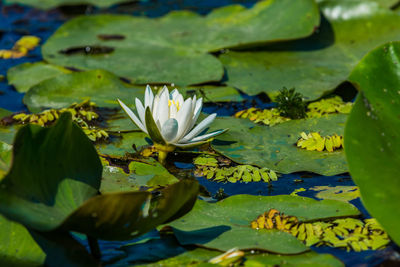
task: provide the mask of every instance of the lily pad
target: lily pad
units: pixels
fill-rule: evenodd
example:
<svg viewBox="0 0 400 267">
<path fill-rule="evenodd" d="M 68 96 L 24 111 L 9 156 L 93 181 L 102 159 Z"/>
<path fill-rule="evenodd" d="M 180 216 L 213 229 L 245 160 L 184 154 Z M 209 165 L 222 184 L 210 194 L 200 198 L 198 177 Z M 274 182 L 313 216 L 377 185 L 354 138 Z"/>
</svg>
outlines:
<svg viewBox="0 0 400 267">
<path fill-rule="evenodd" d="M 343 267 L 344 265 L 343 263 L 332 255 L 328 254 L 319 254 L 313 251 L 305 253 L 298 255 L 276 255 L 272 254 L 252 255 L 246 257 L 245 266 L 251 267 L 272 266 L 303 266 L 326 267 Z"/>
<path fill-rule="evenodd" d="M 357 186 L 337 186 L 333 187 L 325 186 L 316 186 L 311 188 L 310 189 L 310 190 L 319 191 L 316 195 L 317 198 L 322 199 L 330 199 L 342 201 L 350 201 L 359 198 L 360 196 L 359 190 Z"/>
<path fill-rule="evenodd" d="M 0 264 L 3 266 L 38 266 L 43 264 L 45 260 L 46 255 L 31 236 L 27 229 L 23 226 L 18 223 L 8 220 L 2 216 L 0 216 L 0 225 L 1 229 L 0 234 Z"/>
<path fill-rule="evenodd" d="M 319 13 L 317 5 L 311 0 L 271 0 L 259 2 L 249 9 L 239 5 L 233 5 L 214 10 L 205 17 L 191 12 L 185 11 L 172 12 L 159 19 L 140 17 L 109 15 L 83 16 L 68 21 L 55 32 L 42 47 L 42 51 L 44 59 L 53 64 L 87 70 L 100 68 L 113 72 L 119 76 L 129 78 L 134 83 L 148 83 L 155 82 L 182 85 L 195 84 L 212 81 L 219 81 L 223 75 L 223 68 L 219 60 L 207 52 L 214 52 L 224 48 L 250 46 L 285 40 L 290 40 L 309 36 L 319 24 Z M 119 38 L 103 39 L 104 35 L 119 36 Z"/>
<path fill-rule="evenodd" d="M 211 127 L 212 129 L 231 128 L 228 132 L 216 138 L 212 143 L 212 147 L 218 152 L 226 156 L 239 163 L 244 164 L 256 165 L 260 167 L 265 167 L 283 173 L 289 173 L 303 171 L 307 171 L 329 176 L 347 172 L 348 170 L 343 150 L 336 150 L 332 152 L 322 151 L 310 151 L 296 147 L 295 144 L 300 137 L 301 132 L 319 132 L 323 135 L 342 134 L 347 115 L 342 114 L 324 116 L 320 118 L 314 118 L 299 120 L 293 120 L 271 127 L 255 124 L 248 120 L 229 117 L 217 118 Z"/>
<path fill-rule="evenodd" d="M 8 110 L 1 108 L 0 109 L 0 119 L 1 119 L 12 114 L 12 112 Z"/>
<path fill-rule="evenodd" d="M 102 165 L 91 142 L 77 125 L 73 123 L 69 113 L 62 113 L 56 124 L 49 128 L 44 128 L 34 125 L 27 125 L 18 131 L 13 147 L 13 161 L 10 172 L 6 175 L 0 183 L 0 212 L 8 218 L 14 220 L 35 231 L 42 232 L 49 232 L 55 230 L 74 231 L 86 234 L 94 238 L 117 240 L 122 239 L 130 239 L 146 232 L 160 224 L 168 222 L 183 215 L 191 209 L 197 199 L 198 183 L 191 180 L 180 181 L 160 190 L 158 194 L 147 192 L 123 192 L 98 195 L 102 171 Z"/>
<path fill-rule="evenodd" d="M 18 126 L 1 126 L 0 124 L 0 142 L 3 142 L 8 144 L 12 144 L 18 128 L 20 127 Z"/>
<path fill-rule="evenodd" d="M 144 87 L 134 87 L 124 82 L 111 73 L 100 70 L 94 70 L 85 72 L 75 72 L 63 75 L 59 75 L 41 82 L 30 89 L 25 95 L 23 100 L 31 112 L 38 112 L 45 108 L 60 108 L 67 107 L 74 103 L 79 103 L 86 99 L 90 99 L 91 101 L 95 102 L 98 107 L 114 108 L 119 107 L 116 99 L 118 98 L 129 103 L 136 97 L 142 98 L 144 94 Z"/>
<path fill-rule="evenodd" d="M 238 90 L 232 87 L 226 86 L 219 86 L 202 85 L 198 86 L 193 86 L 185 88 L 177 88 L 182 93 L 185 98 L 189 97 L 193 97 L 194 94 L 197 98 L 202 97 L 204 103 L 211 102 L 216 102 L 243 101 L 244 99 Z"/>
<path fill-rule="evenodd" d="M 12 146 L 6 143 L 0 141 L 0 180 L 8 171 L 11 164 L 12 150 Z"/>
<path fill-rule="evenodd" d="M 41 9 L 51 9 L 59 6 L 80 5 L 85 4 L 97 6 L 102 8 L 106 8 L 118 3 L 122 3 L 130 0 L 43 0 L 39 1 L 33 0 L 6 0 L 6 4 L 11 4 L 15 3 L 28 5 Z"/>
<path fill-rule="evenodd" d="M 285 232 L 274 230 L 255 230 L 250 227 L 250 222 L 255 219 L 261 214 L 273 208 L 288 215 L 297 216 L 301 221 L 305 221 L 346 216 L 354 216 L 360 213 L 353 205 L 341 201 L 327 200 L 317 201 L 313 199 L 295 196 L 282 195 L 280 196 L 263 196 L 237 195 L 228 198 L 216 203 L 208 203 L 204 201 L 198 201 L 190 213 L 170 224 L 174 228 L 174 232 L 179 242 L 183 245 L 194 244 L 221 250 L 227 250 L 234 247 L 241 249 L 257 249 L 284 254 L 296 254 L 309 250 L 306 246 L 291 235 Z"/>
<path fill-rule="evenodd" d="M 106 144 L 97 144 L 96 146 L 100 154 L 112 156 L 124 156 L 126 152 L 131 153 L 135 153 L 133 145 L 138 149 L 143 146 L 148 145 L 151 141 L 146 133 L 139 131 L 134 131 L 136 132 L 121 133 L 120 138 L 112 140 L 112 143 Z M 132 122 L 129 123 L 132 124 Z"/>
<path fill-rule="evenodd" d="M 129 244 L 120 248 L 128 255 L 114 264 L 120 266 L 134 264 L 137 266 L 169 266 L 173 267 L 178 266 L 217 266 L 208 262 L 209 260 L 222 254 L 221 252 L 202 248 L 197 248 L 188 250 L 180 246 L 175 239 L 168 236 L 157 239 L 152 239 L 142 243 Z M 309 265 L 329 267 L 340 267 L 344 266 L 342 262 L 331 255 L 327 254 L 321 254 L 311 251 L 297 255 L 278 255 L 272 254 L 246 255 L 245 258 L 244 266 L 289 266 Z"/>
<path fill-rule="evenodd" d="M 141 162 L 137 161 L 133 161 L 128 165 L 129 173 L 125 173 L 122 169 L 114 166 L 109 166 L 107 165 L 103 167 L 103 176 L 100 190 L 102 193 L 109 192 L 116 192 L 137 190 L 141 187 L 147 187 L 164 186 L 175 183 L 179 181 L 176 177 L 171 174 L 158 162 L 152 158 L 145 159 Z"/>
<path fill-rule="evenodd" d="M 355 182 L 359 186 L 362 200 L 366 208 L 380 223 L 396 243 L 400 245 L 400 229 L 397 224 L 400 219 L 400 212 L 398 208 L 400 201 L 400 180 L 398 174 L 400 163 L 400 73 L 400 42 L 392 42 L 379 47 L 368 54 L 357 66 L 350 75 L 350 80 L 361 92 L 358 97 L 346 125 L 345 134 L 345 149 L 351 175 Z"/>
<path fill-rule="evenodd" d="M 290 88 L 295 87 L 297 91 L 303 94 L 307 100 L 314 100 L 331 91 L 347 79 L 351 71 L 362 57 L 371 49 L 388 41 L 400 40 L 400 15 L 371 1 L 357 0 L 359 1 L 321 1 L 320 8 L 325 18 L 322 22 L 318 31 L 310 37 L 302 40 L 269 46 L 258 52 L 230 52 L 222 54 L 219 58 L 227 71 L 227 84 L 242 90 L 247 94 L 254 95 L 265 91 L 270 97 L 274 98 L 282 87 Z"/>
<path fill-rule="evenodd" d="M 15 138 L 13 154 L 13 163 L 9 172 L 1 181 L 0 212 L 7 217 L 40 231 L 50 231 L 60 226 L 67 216 L 87 200 L 96 195 L 100 186 L 101 171 L 102 167 L 96 152 L 90 141 L 77 125 L 72 122 L 70 113 L 63 113 L 56 124 L 50 128 L 44 128 L 34 125 L 28 125 L 20 129 Z"/>
<path fill-rule="evenodd" d="M 26 63 L 10 68 L 7 72 L 7 77 L 8 83 L 14 86 L 18 92 L 26 92 L 33 86 L 45 80 L 62 74 L 71 73 L 71 71 L 67 69 L 57 66 L 49 64 L 42 62 L 38 62 L 34 63 Z"/>
</svg>

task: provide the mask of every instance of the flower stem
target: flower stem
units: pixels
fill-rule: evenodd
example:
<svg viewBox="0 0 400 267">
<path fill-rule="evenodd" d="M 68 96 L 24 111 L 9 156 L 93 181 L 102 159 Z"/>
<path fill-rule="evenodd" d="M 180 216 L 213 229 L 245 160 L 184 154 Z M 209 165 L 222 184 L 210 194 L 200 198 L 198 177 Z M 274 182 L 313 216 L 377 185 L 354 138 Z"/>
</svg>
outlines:
<svg viewBox="0 0 400 267">
<path fill-rule="evenodd" d="M 166 160 L 168 153 L 173 151 L 175 150 L 175 146 L 171 145 L 166 145 L 154 144 L 154 146 L 158 152 L 158 161 L 163 165 L 167 164 L 166 163 Z"/>
<path fill-rule="evenodd" d="M 164 151 L 159 151 L 158 154 L 158 161 L 163 165 L 165 165 L 167 156 L 168 154 L 168 152 Z"/>
<path fill-rule="evenodd" d="M 98 243 L 97 239 L 92 237 L 88 235 L 87 234 L 87 238 L 89 245 L 92 256 L 96 259 L 100 259 L 101 257 L 101 252 Z"/>
</svg>

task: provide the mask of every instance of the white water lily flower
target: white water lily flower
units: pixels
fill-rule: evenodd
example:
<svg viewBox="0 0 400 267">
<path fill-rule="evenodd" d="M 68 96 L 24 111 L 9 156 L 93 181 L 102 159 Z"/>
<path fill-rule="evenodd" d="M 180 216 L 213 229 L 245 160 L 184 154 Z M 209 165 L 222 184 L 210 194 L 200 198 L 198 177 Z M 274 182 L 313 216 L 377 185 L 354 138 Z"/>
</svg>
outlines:
<svg viewBox="0 0 400 267">
<path fill-rule="evenodd" d="M 169 147 L 166 151 L 171 151 L 176 147 L 189 147 L 205 143 L 211 138 L 224 132 L 228 129 L 215 131 L 204 135 L 199 135 L 215 120 L 216 113 L 210 115 L 196 126 L 194 126 L 201 112 L 202 106 L 202 98 L 197 100 L 196 96 L 184 100 L 183 96 L 175 89 L 169 93 L 168 89 L 166 86 L 154 96 L 152 90 L 148 84 L 145 91 L 144 104 L 136 97 L 135 102 L 138 115 L 137 117 L 133 111 L 118 99 L 120 105 L 132 120 L 141 130 L 149 135 L 155 144 L 163 146 L 166 148 Z"/>
</svg>

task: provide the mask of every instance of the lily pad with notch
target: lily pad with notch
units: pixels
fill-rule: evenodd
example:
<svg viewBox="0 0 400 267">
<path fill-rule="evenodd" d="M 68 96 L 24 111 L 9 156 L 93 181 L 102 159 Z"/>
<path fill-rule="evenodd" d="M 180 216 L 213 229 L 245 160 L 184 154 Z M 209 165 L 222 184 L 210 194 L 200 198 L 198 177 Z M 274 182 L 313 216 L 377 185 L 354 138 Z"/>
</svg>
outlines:
<svg viewBox="0 0 400 267">
<path fill-rule="evenodd" d="M 296 147 L 295 143 L 299 140 L 301 132 L 320 132 L 323 136 L 335 134 L 342 135 L 347 115 L 343 114 L 335 114 L 321 117 L 298 120 L 293 120 L 277 125 L 270 127 L 256 124 L 246 119 L 241 119 L 230 117 L 225 117 L 217 118 L 211 126 L 211 130 L 223 128 L 231 128 L 228 132 L 220 136 L 216 137 L 211 146 L 218 152 L 238 163 L 245 164 L 256 165 L 259 167 L 266 167 L 272 170 L 285 174 L 295 172 L 306 171 L 329 176 L 347 172 L 348 169 L 343 150 L 342 149 L 331 152 L 323 151 L 310 151 Z"/>
<path fill-rule="evenodd" d="M 277 196 L 264 196 L 236 195 L 225 199 L 216 203 L 208 203 L 204 201 L 197 201 L 192 211 L 181 218 L 169 224 L 173 229 L 174 233 L 181 245 L 200 245 L 204 247 L 226 251 L 234 247 L 243 250 L 255 249 L 282 254 L 298 254 L 309 250 L 305 245 L 288 233 L 276 230 L 255 230 L 250 227 L 251 221 L 255 219 L 261 214 L 271 209 L 275 209 L 288 215 L 295 216 L 301 221 L 310 221 L 320 219 L 334 218 L 348 216 L 356 216 L 360 214 L 358 210 L 351 204 L 339 201 L 331 200 L 325 200 L 319 201 L 312 199 L 303 197 L 283 195 Z"/>
<path fill-rule="evenodd" d="M 351 71 L 362 57 L 373 48 L 388 41 L 400 40 L 400 14 L 381 6 L 375 1 L 358 0 L 354 1 L 331 1 L 319 1 L 319 6 L 323 15 L 321 25 L 316 33 L 305 39 L 266 46 L 258 51 L 244 52 L 237 52 L 231 51 L 219 57 L 227 72 L 227 85 L 235 87 L 250 95 L 254 95 L 264 92 L 274 99 L 282 87 L 290 88 L 295 87 L 298 92 L 302 93 L 307 100 L 314 100 L 332 91 L 343 82 L 346 81 Z"/>
<path fill-rule="evenodd" d="M 136 97 L 141 98 L 144 94 L 144 87 L 134 86 L 124 82 L 119 78 L 113 74 L 102 70 L 94 70 L 85 72 L 75 72 L 63 75 L 59 75 L 41 82 L 32 87 L 25 95 L 23 100 L 31 112 L 38 112 L 45 108 L 62 108 L 67 107 L 74 103 L 79 103 L 86 99 L 90 99 L 91 101 L 95 102 L 98 107 L 113 108 L 119 107 L 116 98 L 129 102 Z"/>
<path fill-rule="evenodd" d="M 128 78 L 134 83 L 162 83 L 182 85 L 196 84 L 221 80 L 224 72 L 223 67 L 219 60 L 208 52 L 218 52 L 222 48 L 255 46 L 278 41 L 296 39 L 309 36 L 319 24 L 319 9 L 313 0 L 271 0 L 259 2 L 249 9 L 239 5 L 233 5 L 213 10 L 209 15 L 203 16 L 187 11 L 174 11 L 161 18 L 156 19 L 141 17 L 114 15 L 81 16 L 68 21 L 55 32 L 42 47 L 43 59 L 53 64 L 72 67 L 83 70 L 95 69 L 99 68 L 113 72 L 119 76 Z M 106 47 L 114 49 L 111 53 L 92 55 L 88 53 L 82 53 L 66 55 L 63 51 L 86 47 Z M 126 38 L 107 40 L 98 37 L 105 35 L 121 35 Z"/>
</svg>

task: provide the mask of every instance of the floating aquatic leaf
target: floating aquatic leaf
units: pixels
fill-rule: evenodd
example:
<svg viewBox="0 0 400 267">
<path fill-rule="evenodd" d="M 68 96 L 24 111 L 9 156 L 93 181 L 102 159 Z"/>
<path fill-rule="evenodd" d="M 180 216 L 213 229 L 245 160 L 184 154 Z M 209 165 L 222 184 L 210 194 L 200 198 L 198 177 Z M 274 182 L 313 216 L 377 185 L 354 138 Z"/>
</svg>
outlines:
<svg viewBox="0 0 400 267">
<path fill-rule="evenodd" d="M 400 39 L 400 14 L 371 1 L 360 0 L 346 1 L 326 1 L 319 1 L 319 5 L 323 18 L 318 29 L 311 37 L 295 41 L 270 45 L 260 51 L 242 52 L 230 51 L 219 56 L 227 72 L 227 85 L 235 87 L 250 95 L 255 95 L 265 91 L 272 99 L 278 94 L 278 90 L 283 87 L 292 88 L 303 94 L 306 100 L 314 100 L 333 90 L 348 78 L 349 74 L 362 57 L 372 49 L 386 42 Z"/>
<path fill-rule="evenodd" d="M 316 186 L 309 189 L 310 190 L 319 191 L 316 195 L 317 198 L 324 199 L 331 199 L 345 201 L 350 201 L 354 199 L 356 199 L 360 197 L 360 193 L 358 187 L 356 186 L 337 186 L 333 187 L 327 186 Z"/>
<path fill-rule="evenodd" d="M 61 6 L 80 5 L 85 4 L 97 6 L 102 8 L 106 8 L 116 4 L 119 3 L 127 2 L 130 0 L 48 0 L 37 2 L 39 1 L 31 0 L 6 0 L 6 3 L 13 4 L 11 3 L 16 3 L 28 5 L 32 6 L 36 8 L 45 9 L 51 9 L 56 7 Z"/>
<path fill-rule="evenodd" d="M 97 107 L 114 108 L 119 108 L 116 98 L 118 98 L 129 103 L 136 97 L 141 98 L 144 93 L 144 87 L 138 86 L 134 86 L 124 82 L 116 76 L 108 72 L 101 70 L 94 70 L 83 72 L 73 72 L 68 74 L 60 75 L 50 78 L 39 83 L 32 87 L 24 96 L 23 101 L 28 107 L 31 112 L 39 112 L 46 108 L 52 108 L 59 109 L 82 101 L 88 99 L 96 103 Z"/>
<path fill-rule="evenodd" d="M 12 150 L 12 146 L 6 143 L 0 141 L 0 181 L 8 171 L 11 164 Z"/>
<path fill-rule="evenodd" d="M 335 97 L 324 99 L 310 103 L 307 107 L 308 110 L 306 114 L 307 118 L 318 118 L 324 115 L 341 113 L 346 114 L 350 113 L 352 103 L 348 102 L 344 102 L 339 96 L 335 96 Z M 256 123 L 262 123 L 266 125 L 272 126 L 291 120 L 290 118 L 281 115 L 281 112 L 277 108 L 265 109 L 258 109 L 253 107 L 248 109 L 240 111 L 235 114 L 235 117 L 240 118 L 247 118 L 252 121 Z"/>
<path fill-rule="evenodd" d="M 308 104 L 307 109 L 309 110 L 307 113 L 307 117 L 311 118 L 312 117 L 320 117 L 327 114 L 341 113 L 345 114 L 349 114 L 351 110 L 353 102 L 344 102 L 341 98 L 340 96 L 335 96 L 330 98 L 324 99 Z"/>
<path fill-rule="evenodd" d="M 7 72 L 7 77 L 8 83 L 14 86 L 18 92 L 26 92 L 33 86 L 45 80 L 62 74 L 71 73 L 71 71 L 62 67 L 44 63 L 45 62 L 37 62 L 35 63 L 26 63 L 10 68 Z"/>
<path fill-rule="evenodd" d="M 310 223 L 299 222 L 297 217 L 284 214 L 275 209 L 271 209 L 260 215 L 250 223 L 252 229 L 260 230 L 261 229 L 275 229 L 292 234 L 302 241 L 308 246 L 316 245 L 317 246 L 326 245 L 336 247 L 342 247 L 348 250 L 354 250 L 358 252 L 364 250 L 383 248 L 391 241 L 388 236 L 374 219 L 368 219 L 364 222 L 360 220 L 351 218 L 338 219 L 328 222 L 319 221 Z"/>
<path fill-rule="evenodd" d="M 5 266 L 38 266 L 43 264 L 46 256 L 40 247 L 36 243 L 26 228 L 18 223 L 8 220 L 2 216 L 0 216 L 0 226 L 2 230 L 0 232 L 0 263 Z"/>
<path fill-rule="evenodd" d="M 213 157 L 206 157 L 200 156 L 194 159 L 194 163 L 196 167 L 195 175 L 199 176 L 203 176 L 209 179 L 219 182 L 228 182 L 232 183 L 241 182 L 257 182 L 262 181 L 266 182 L 275 181 L 279 178 L 276 172 L 267 168 L 260 168 L 249 165 L 244 165 L 230 166 L 226 167 L 218 166 L 218 160 Z"/>
<path fill-rule="evenodd" d="M 223 48 L 233 47 L 254 46 L 267 43 L 285 40 L 290 40 L 309 36 L 319 24 L 319 9 L 313 0 L 270 0 L 257 2 L 252 8 L 248 9 L 240 5 L 232 5 L 214 10 L 205 17 L 188 11 L 174 11 L 158 19 L 131 16 L 111 15 L 82 16 L 71 20 L 60 27 L 48 40 L 42 47 L 43 57 L 50 63 L 63 66 L 69 66 L 81 69 L 97 69 L 101 68 L 130 79 L 135 83 L 161 83 L 181 85 L 196 84 L 204 82 L 221 80 L 224 70 L 220 61 L 208 52 L 216 52 Z M 89 47 L 94 45 L 113 47 L 114 51 L 105 55 L 93 55 L 81 54 L 67 55 L 59 52 L 64 50 L 79 47 Z M 125 39 L 111 40 L 105 40 L 98 37 L 105 34 L 114 34 L 123 35 Z M 277 10 L 286 10 L 278 13 Z"/>
<path fill-rule="evenodd" d="M 275 108 L 267 109 L 260 109 L 252 107 L 248 109 L 237 112 L 234 116 L 237 118 L 247 118 L 252 121 L 256 123 L 262 123 L 269 126 L 273 126 L 290 120 L 292 119 L 279 115 L 281 114 L 279 110 Z"/>
<path fill-rule="evenodd" d="M 31 114 L 19 113 L 11 117 L 16 122 L 23 124 L 27 123 L 36 124 L 42 126 L 47 126 L 51 125 L 59 118 L 62 113 L 67 112 L 72 113 L 72 118 L 82 129 L 89 139 L 93 141 L 97 141 L 103 139 L 107 139 L 109 136 L 107 132 L 92 125 L 89 125 L 89 123 L 99 118 L 99 116 L 95 110 L 95 103 L 88 99 L 78 104 L 74 103 L 67 108 L 57 109 L 53 109 L 45 110 L 40 113 L 36 114 Z"/>
<path fill-rule="evenodd" d="M 174 233 L 182 245 L 195 244 L 205 247 L 227 251 L 233 247 L 240 249 L 259 249 L 279 253 L 290 254 L 303 252 L 307 250 L 298 240 L 294 240 L 290 234 L 275 230 L 267 230 L 263 229 L 258 231 L 251 229 L 250 222 L 259 215 L 270 209 L 276 209 L 287 214 L 295 216 L 302 221 L 359 215 L 359 211 L 352 205 L 344 202 L 329 200 L 318 201 L 308 198 L 293 196 L 282 195 L 278 196 L 262 196 L 236 195 L 224 199 L 216 203 L 208 203 L 204 201 L 197 201 L 195 206 L 192 211 L 180 219 L 169 224 L 174 228 Z"/>
<path fill-rule="evenodd" d="M 328 254 L 317 253 L 313 251 L 295 255 L 284 255 L 268 254 L 250 255 L 246 255 L 246 260 L 244 265 L 250 267 L 273 266 L 314 266 L 323 267 L 321 266 L 330 267 L 342 267 L 345 265 L 343 263 L 332 255 Z"/>
<path fill-rule="evenodd" d="M 0 58 L 6 59 L 15 58 L 20 58 L 26 56 L 30 50 L 32 50 L 39 44 L 40 40 L 41 39 L 35 36 L 30 36 L 26 35 L 28 36 L 24 36 L 17 41 L 11 50 L 0 50 Z"/>
<path fill-rule="evenodd" d="M 289 194 L 297 197 L 299 192 L 303 192 L 307 190 L 304 188 L 297 188 L 299 189 L 295 189 L 292 193 Z"/>
<path fill-rule="evenodd" d="M 349 80 L 361 91 L 355 103 L 346 125 L 345 136 L 345 146 L 346 156 L 349 163 L 350 171 L 355 183 L 360 188 L 361 198 L 366 208 L 380 223 L 396 243 L 400 245 L 400 229 L 398 225 L 400 218 L 400 211 L 398 205 L 400 201 L 400 181 L 398 174 L 400 163 L 400 72 L 399 66 L 400 62 L 400 42 L 391 42 L 377 48 L 364 57 L 350 75 Z"/>
<path fill-rule="evenodd" d="M 197 199 L 198 183 L 188 179 L 173 184 L 159 190 L 153 194 L 149 192 L 121 192 L 98 195 L 102 171 L 102 165 L 92 144 L 78 126 L 72 122 L 70 113 L 62 113 L 56 124 L 48 129 L 34 125 L 27 125 L 19 130 L 14 142 L 13 161 L 10 171 L 0 182 L 0 212 L 8 218 L 14 220 L 35 231 L 48 232 L 55 230 L 74 231 L 86 234 L 94 238 L 111 239 L 130 239 L 146 232 L 160 224 L 168 222 L 183 215 L 191 209 Z M 54 234 L 54 238 L 62 237 Z"/>
<path fill-rule="evenodd" d="M 343 137 L 335 134 L 331 136 L 327 136 L 323 137 L 317 132 L 312 132 L 308 134 L 304 132 L 300 133 L 301 137 L 296 143 L 297 147 L 303 148 L 308 150 L 311 151 L 315 150 L 320 152 L 325 150 L 329 152 L 332 152 L 343 147 Z"/>
<path fill-rule="evenodd" d="M 210 130 L 221 128 L 231 128 L 228 132 L 223 135 L 216 138 L 212 143 L 212 147 L 219 153 L 238 163 L 242 164 L 255 165 L 261 168 L 268 168 L 280 173 L 289 173 L 301 171 L 308 171 L 325 175 L 331 175 L 343 173 L 348 171 L 343 149 L 330 152 L 309 151 L 297 148 L 294 144 L 297 142 L 299 133 L 306 131 L 319 131 L 322 135 L 343 134 L 343 126 L 348 115 L 342 114 L 334 114 L 319 118 L 315 118 L 298 120 L 293 120 L 271 127 L 255 124 L 248 120 L 229 117 L 216 118 Z"/>
</svg>

